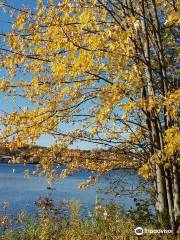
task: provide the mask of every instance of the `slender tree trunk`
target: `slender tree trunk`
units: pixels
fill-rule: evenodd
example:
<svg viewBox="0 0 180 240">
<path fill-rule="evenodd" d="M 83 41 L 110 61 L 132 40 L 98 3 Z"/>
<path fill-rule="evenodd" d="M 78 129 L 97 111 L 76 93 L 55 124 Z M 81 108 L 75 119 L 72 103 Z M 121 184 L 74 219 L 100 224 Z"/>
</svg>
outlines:
<svg viewBox="0 0 180 240">
<path fill-rule="evenodd" d="M 169 215 L 167 199 L 166 188 L 165 178 L 164 175 L 163 167 L 164 166 L 156 164 L 156 169 L 157 187 L 157 196 L 158 214 L 160 222 L 166 225 L 167 226 L 169 226 Z"/>
<path fill-rule="evenodd" d="M 152 49 L 156 49 L 156 55 L 159 66 L 159 77 L 160 91 L 163 96 L 167 98 L 169 87 L 169 82 L 166 63 L 166 51 L 164 45 L 160 19 L 155 0 L 147 1 L 149 0 L 141 0 L 142 7 L 141 24 L 142 28 L 136 39 L 140 43 L 141 49 L 136 48 L 140 55 L 144 57 L 144 69 L 143 80 L 142 99 L 148 102 L 153 101 L 156 95 L 156 85 L 157 83 L 154 78 L 154 74 L 152 64 L 153 60 Z M 156 164 L 155 169 L 156 177 L 155 182 L 157 197 L 157 202 L 156 206 L 160 217 L 163 223 L 166 219 L 166 226 L 169 226 L 173 229 L 180 224 L 180 191 L 178 183 L 179 178 L 178 173 L 177 166 L 173 166 L 173 170 L 165 168 L 163 163 Z M 149 137 L 152 155 L 157 153 L 160 151 L 163 155 L 164 149 L 164 134 L 166 130 L 174 124 L 167 111 L 166 107 L 165 105 L 161 116 L 157 113 L 155 109 L 149 109 L 145 106 L 143 110 L 146 116 L 146 124 L 149 131 Z M 135 15 L 133 4 L 133 1 L 127 1 L 127 10 L 124 6 L 124 11 L 131 11 L 130 15 Z M 152 24 L 149 24 L 150 20 Z M 169 160 L 173 165 L 173 162 Z M 153 42 L 151 41 L 153 37 Z"/>
<path fill-rule="evenodd" d="M 168 204 L 170 220 L 171 224 L 171 228 L 176 232 L 175 225 L 175 221 L 178 222 L 179 217 L 179 213 L 178 213 L 180 208 L 179 203 L 180 200 L 179 191 L 177 171 L 176 170 L 174 165 L 173 168 L 173 173 L 171 169 L 165 169 L 166 183 L 166 187 Z M 158 55 L 160 71 L 162 94 L 166 97 L 168 93 L 168 88 L 169 88 L 168 84 L 167 71 L 166 69 L 165 54 L 163 43 L 163 39 L 161 33 L 161 27 L 160 20 L 158 15 L 156 1 L 152 0 L 152 13 L 154 21 L 155 31 L 154 29 L 154 34 L 158 51 Z M 164 105 L 164 130 L 165 130 L 172 126 L 173 122 L 170 116 L 168 115 L 166 107 Z M 165 147 L 163 146 L 162 150 Z M 174 177 L 172 176 L 175 175 Z"/>
<path fill-rule="evenodd" d="M 162 164 L 156 164 L 156 178 L 157 184 L 156 182 L 157 190 L 157 202 L 158 214 L 161 222 L 163 223 L 166 218 L 166 225 L 169 225 L 169 213 L 168 206 L 167 193 L 164 168 Z M 150 48 L 149 35 L 146 20 L 146 15 L 145 10 L 144 1 L 142 0 L 142 11 L 143 15 L 142 24 L 142 29 L 145 41 L 144 42 L 144 55 L 146 64 L 145 67 L 145 76 L 147 83 L 147 100 L 151 101 L 155 95 L 153 85 L 152 72 L 151 61 Z M 150 113 L 150 120 L 153 143 L 154 154 L 155 153 L 163 148 L 162 147 L 161 145 L 163 145 L 162 140 L 160 137 L 161 133 L 159 131 L 161 130 L 158 124 L 158 118 L 155 114 L 155 112 L 153 108 Z"/>
<path fill-rule="evenodd" d="M 180 179 L 179 175 L 179 171 L 178 166 L 174 164 L 173 167 L 173 186 L 174 202 L 174 206 L 175 222 L 175 228 L 176 232 L 177 230 L 180 225 L 180 186 L 179 181 Z"/>
<path fill-rule="evenodd" d="M 175 232 L 175 226 L 174 211 L 174 205 L 173 196 L 172 181 L 170 171 L 169 169 L 165 169 L 165 174 L 166 190 L 167 194 L 168 206 L 170 221 L 171 225 L 171 227 Z"/>
</svg>

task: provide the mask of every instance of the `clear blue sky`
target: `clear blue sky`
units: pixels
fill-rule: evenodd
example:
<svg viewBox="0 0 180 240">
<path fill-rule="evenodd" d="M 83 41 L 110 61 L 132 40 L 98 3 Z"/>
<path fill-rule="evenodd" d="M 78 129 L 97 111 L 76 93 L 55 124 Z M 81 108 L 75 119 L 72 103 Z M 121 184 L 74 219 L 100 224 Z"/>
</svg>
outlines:
<svg viewBox="0 0 180 240">
<path fill-rule="evenodd" d="M 3 0 L 1 1 L 12 6 L 17 7 L 15 8 L 20 8 L 24 5 L 28 7 L 30 7 L 30 8 L 35 10 L 36 2 L 37 1 L 31 0 L 5 0 L 3 1 Z M 6 31 L 10 29 L 10 24 L 7 23 L 7 22 L 12 20 L 13 19 L 9 17 L 8 14 L 6 14 L 1 8 L 0 13 L 0 31 L 3 32 L 1 31 Z"/>
<path fill-rule="evenodd" d="M 35 11 L 37 1 L 31 0 L 4 0 L 5 3 L 15 7 L 17 8 L 21 8 L 24 5 L 31 8 L 31 9 Z M 0 32 L 7 32 L 11 30 L 11 24 L 7 23 L 9 22 L 12 22 L 12 18 L 5 12 L 4 13 L 2 9 L 0 9 Z M 8 97 L 4 97 L 2 93 L 0 93 L 0 110 L 4 110 L 8 112 L 9 112 L 16 108 L 16 106 L 12 98 Z M 50 145 L 53 141 L 53 138 L 50 136 L 43 136 L 39 139 L 38 143 L 39 145 L 46 146 Z M 95 147 L 93 144 L 91 144 L 84 142 L 81 142 L 74 144 L 73 148 L 79 147 L 82 149 L 87 149 Z M 28 103 L 19 99 L 18 102 L 21 106 L 27 106 Z M 3 77 L 3 73 L 1 73 L 0 76 L 0 78 Z M 64 127 L 65 129 L 67 128 L 65 127 Z"/>
</svg>

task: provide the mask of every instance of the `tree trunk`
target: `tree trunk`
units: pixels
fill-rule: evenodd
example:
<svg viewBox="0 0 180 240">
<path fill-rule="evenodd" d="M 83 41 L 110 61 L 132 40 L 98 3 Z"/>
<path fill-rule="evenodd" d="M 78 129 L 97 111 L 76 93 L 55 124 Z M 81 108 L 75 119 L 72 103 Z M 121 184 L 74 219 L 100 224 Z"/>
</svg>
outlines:
<svg viewBox="0 0 180 240">
<path fill-rule="evenodd" d="M 168 205 L 169 215 L 171 227 L 171 230 L 172 228 L 174 232 L 175 230 L 175 226 L 174 211 L 174 203 L 173 199 L 172 180 L 170 172 L 170 169 L 165 169 L 165 179 L 166 187 L 167 197 Z"/>
<path fill-rule="evenodd" d="M 179 170 L 178 168 L 174 163 L 173 168 L 173 187 L 174 203 L 174 207 L 175 223 L 175 229 L 177 232 L 177 230 L 180 225 L 180 193 L 179 176 Z"/>
<path fill-rule="evenodd" d="M 162 164 L 156 164 L 156 177 L 157 185 L 156 183 L 157 189 L 157 203 L 158 213 L 161 223 L 165 223 L 166 226 L 169 226 L 169 210 L 168 206 L 167 193 L 164 168 Z M 142 30 L 144 38 L 144 58 L 146 64 L 145 65 L 145 77 L 147 84 L 147 101 L 151 101 L 155 95 L 153 83 L 152 70 L 151 61 L 150 46 L 150 42 L 146 19 L 146 15 L 145 10 L 144 1 L 142 1 L 142 11 L 143 15 L 142 24 Z M 157 117 L 153 108 L 150 112 L 150 119 L 149 119 L 151 127 L 151 133 L 153 142 L 152 144 L 154 153 L 155 153 L 163 148 L 163 145 L 161 137 L 160 137 L 162 133 L 160 132 L 161 130 L 159 125 L 157 124 L 159 123 L 158 116 Z"/>
<path fill-rule="evenodd" d="M 157 199 L 158 213 L 160 222 L 166 225 L 166 226 L 169 225 L 168 208 L 167 198 L 166 189 L 165 178 L 163 168 L 163 166 L 159 164 L 160 165 L 156 164 L 156 169 L 157 187 Z M 167 221 L 164 221 L 165 220 Z"/>
</svg>

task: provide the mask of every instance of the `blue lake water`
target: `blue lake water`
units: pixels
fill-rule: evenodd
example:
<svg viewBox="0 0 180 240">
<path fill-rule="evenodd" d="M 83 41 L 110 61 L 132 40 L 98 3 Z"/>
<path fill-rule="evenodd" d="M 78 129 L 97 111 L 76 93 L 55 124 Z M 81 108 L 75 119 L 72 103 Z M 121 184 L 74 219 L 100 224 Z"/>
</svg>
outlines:
<svg viewBox="0 0 180 240">
<path fill-rule="evenodd" d="M 47 178 L 33 175 L 30 179 L 24 177 L 24 170 L 28 168 L 31 174 L 35 169 L 35 165 L 27 165 L 25 166 L 21 164 L 14 165 L 12 164 L 0 164 L 0 205 L 5 201 L 9 202 L 9 207 L 7 211 L 14 213 L 25 211 L 31 214 L 36 212 L 37 208 L 34 202 L 41 197 L 50 197 L 54 202 L 56 204 L 63 200 L 77 200 L 87 209 L 92 210 L 94 206 L 95 202 L 97 198 L 104 198 L 106 202 L 110 201 L 113 196 L 113 194 L 105 195 L 96 191 L 100 188 L 104 188 L 108 186 L 109 182 L 105 177 L 100 178 L 99 183 L 93 186 L 83 190 L 78 189 L 79 184 L 86 181 L 91 174 L 89 171 L 82 170 L 64 179 L 60 179 L 53 183 L 50 187 L 55 188 L 54 192 L 47 189 L 48 185 Z M 117 183 L 123 186 L 120 187 L 128 187 L 130 190 L 134 188 L 138 185 L 140 180 L 139 176 L 135 173 L 129 176 L 124 177 L 127 170 L 115 170 L 110 173 L 110 178 L 111 182 L 118 178 L 122 179 Z M 134 205 L 133 198 L 128 195 L 121 195 L 115 200 L 122 205 L 127 209 Z"/>
</svg>

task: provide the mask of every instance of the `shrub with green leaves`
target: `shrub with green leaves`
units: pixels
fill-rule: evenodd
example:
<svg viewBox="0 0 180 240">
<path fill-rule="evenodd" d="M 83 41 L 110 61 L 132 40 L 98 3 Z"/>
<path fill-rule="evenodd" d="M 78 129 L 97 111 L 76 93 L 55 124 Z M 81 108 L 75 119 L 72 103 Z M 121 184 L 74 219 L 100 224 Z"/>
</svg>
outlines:
<svg viewBox="0 0 180 240">
<path fill-rule="evenodd" d="M 140 219 L 140 216 L 136 217 L 138 213 L 136 211 L 127 213 L 118 205 L 114 204 L 104 206 L 97 204 L 93 212 L 90 213 L 88 217 L 82 218 L 80 214 L 80 204 L 77 202 L 69 202 L 68 206 L 65 204 L 61 205 L 61 209 L 56 206 L 52 205 L 47 208 L 42 208 L 37 218 L 31 219 L 30 217 L 24 216 L 23 224 L 20 229 L 6 229 L 1 239 L 4 240 L 86 240 L 138 240 L 139 238 L 135 233 L 134 230 L 137 226 L 137 224 L 135 220 Z M 146 240 L 156 240 L 161 239 L 168 240 L 177 239 L 171 235 L 173 234 L 164 234 L 162 235 L 158 234 L 144 234 L 139 239 Z M 158 227 L 151 222 L 147 226 L 148 222 L 144 221 L 145 225 L 141 226 L 150 229 L 155 229 Z M 142 224 L 144 217 L 142 214 Z M 67 210 L 69 214 L 67 214 Z"/>
</svg>

